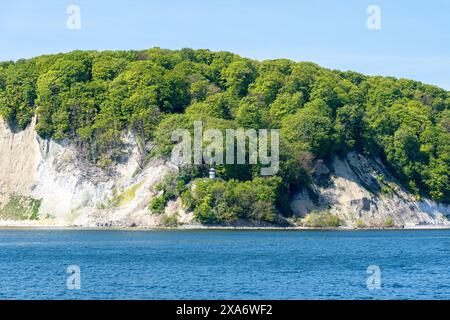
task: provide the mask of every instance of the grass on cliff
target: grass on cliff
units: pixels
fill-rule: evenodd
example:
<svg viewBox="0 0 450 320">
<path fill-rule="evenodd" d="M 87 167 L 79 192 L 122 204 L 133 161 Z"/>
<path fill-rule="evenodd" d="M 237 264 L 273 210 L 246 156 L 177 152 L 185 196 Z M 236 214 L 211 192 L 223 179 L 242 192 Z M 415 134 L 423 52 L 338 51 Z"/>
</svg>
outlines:
<svg viewBox="0 0 450 320">
<path fill-rule="evenodd" d="M 341 226 L 342 223 L 340 219 L 329 212 L 328 211 L 316 212 L 312 211 L 309 215 L 307 215 L 305 219 L 305 223 L 308 227 L 319 228 L 333 228 Z"/>
<path fill-rule="evenodd" d="M 175 214 L 163 216 L 161 220 L 161 224 L 166 227 L 177 227 L 179 224 L 178 220 L 179 216 L 178 213 L 173 213 Z"/>
<path fill-rule="evenodd" d="M 39 218 L 38 212 L 41 205 L 41 201 L 30 197 L 18 196 L 14 195 L 10 197 L 10 198 L 7 204 L 0 208 L 0 218 L 6 220 L 38 220 Z"/>
<path fill-rule="evenodd" d="M 130 187 L 125 190 L 112 201 L 112 205 L 115 207 L 119 207 L 127 204 L 133 200 L 135 198 L 137 190 L 142 186 L 143 182 L 140 182 Z"/>
</svg>

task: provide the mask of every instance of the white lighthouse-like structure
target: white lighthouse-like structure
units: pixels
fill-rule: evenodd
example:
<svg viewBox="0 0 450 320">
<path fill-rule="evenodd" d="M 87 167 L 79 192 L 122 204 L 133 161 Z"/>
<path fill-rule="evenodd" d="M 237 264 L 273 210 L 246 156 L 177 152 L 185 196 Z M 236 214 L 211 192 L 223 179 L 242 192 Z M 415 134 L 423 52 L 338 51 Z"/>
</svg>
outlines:
<svg viewBox="0 0 450 320">
<path fill-rule="evenodd" d="M 214 166 L 214 161 L 211 160 L 211 162 L 209 172 L 209 178 L 211 179 L 215 179 L 216 177 L 216 172 Z"/>
<path fill-rule="evenodd" d="M 209 178 L 211 179 L 215 179 L 216 175 L 216 172 L 214 167 L 211 167 L 209 171 Z"/>
</svg>

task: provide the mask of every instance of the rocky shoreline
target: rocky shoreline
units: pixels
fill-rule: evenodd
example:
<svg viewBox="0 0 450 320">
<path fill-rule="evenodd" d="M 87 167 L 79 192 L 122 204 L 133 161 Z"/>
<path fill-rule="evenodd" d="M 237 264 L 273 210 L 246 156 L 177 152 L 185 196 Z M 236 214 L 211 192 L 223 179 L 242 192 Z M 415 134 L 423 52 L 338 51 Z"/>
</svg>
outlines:
<svg viewBox="0 0 450 320">
<path fill-rule="evenodd" d="M 169 230 L 178 231 L 200 230 L 211 231 L 225 231 L 229 230 L 258 231 L 375 231 L 379 230 L 390 231 L 413 230 L 449 230 L 450 226 L 446 225 L 430 225 L 403 227 L 377 228 L 354 228 L 345 226 L 333 228 L 331 227 L 316 228 L 312 227 L 292 226 L 283 227 L 279 226 L 263 227 L 233 226 L 218 226 L 196 225 L 186 225 L 174 227 L 155 226 L 153 227 L 91 227 L 67 226 L 48 224 L 40 224 L 24 223 L 21 221 L 0 221 L 0 230 L 74 230 L 115 231 L 171 231 Z"/>
</svg>

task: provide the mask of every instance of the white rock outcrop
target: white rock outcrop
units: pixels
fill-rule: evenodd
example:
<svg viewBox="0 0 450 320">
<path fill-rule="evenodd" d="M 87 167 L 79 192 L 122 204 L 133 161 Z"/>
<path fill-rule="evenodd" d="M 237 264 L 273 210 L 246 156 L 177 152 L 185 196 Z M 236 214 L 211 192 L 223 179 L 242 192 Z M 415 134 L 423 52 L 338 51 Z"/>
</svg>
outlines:
<svg viewBox="0 0 450 320">
<path fill-rule="evenodd" d="M 142 156 L 132 136 L 127 137 L 129 158 L 115 167 L 113 173 L 107 173 L 78 156 L 75 148 L 67 143 L 44 140 L 35 133 L 35 121 L 25 130 L 15 133 L 10 130 L 4 121 L 0 117 L 0 209 L 7 204 L 11 196 L 19 196 L 40 200 L 39 220 L 16 221 L 2 220 L 0 225 L 40 225 L 93 227 L 104 226 L 126 227 L 130 226 L 149 227 L 157 226 L 160 218 L 150 215 L 147 208 L 152 196 L 151 188 L 157 183 L 170 171 L 176 171 L 177 167 L 161 160 L 150 161 L 143 169 L 139 164 Z M 117 197 L 131 189 L 128 201 L 111 205 Z"/>
<path fill-rule="evenodd" d="M 296 195 L 291 203 L 291 208 L 298 216 L 303 217 L 312 212 L 328 211 L 339 218 L 349 227 L 363 226 L 370 227 L 384 227 L 388 224 L 398 227 L 412 228 L 417 227 L 436 226 L 449 227 L 450 223 L 448 219 L 450 215 L 450 207 L 427 199 L 418 201 L 409 193 L 400 186 L 379 161 L 372 161 L 359 154 L 352 152 L 342 159 L 336 156 L 328 166 L 322 164 L 316 165 L 315 182 L 310 190 L 304 190 Z"/>
</svg>

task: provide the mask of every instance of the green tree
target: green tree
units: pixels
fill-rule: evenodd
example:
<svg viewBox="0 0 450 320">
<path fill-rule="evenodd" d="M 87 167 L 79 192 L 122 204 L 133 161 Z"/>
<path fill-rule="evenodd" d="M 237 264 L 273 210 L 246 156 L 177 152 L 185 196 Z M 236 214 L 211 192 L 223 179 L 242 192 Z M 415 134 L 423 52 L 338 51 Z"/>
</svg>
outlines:
<svg viewBox="0 0 450 320">
<path fill-rule="evenodd" d="M 224 72 L 223 79 L 225 82 L 228 89 L 234 94 L 240 96 L 246 95 L 249 86 L 255 79 L 257 75 L 257 71 L 253 63 L 247 60 L 240 60 L 231 63 Z"/>
<path fill-rule="evenodd" d="M 311 152 L 317 157 L 323 157 L 328 155 L 332 152 L 332 148 L 335 138 L 332 121 L 323 110 L 316 108 L 316 105 L 311 105 L 299 110 L 293 115 L 285 117 L 282 123 L 281 134 L 283 139 L 285 139 L 288 143 L 293 144 L 302 150 Z"/>
</svg>

